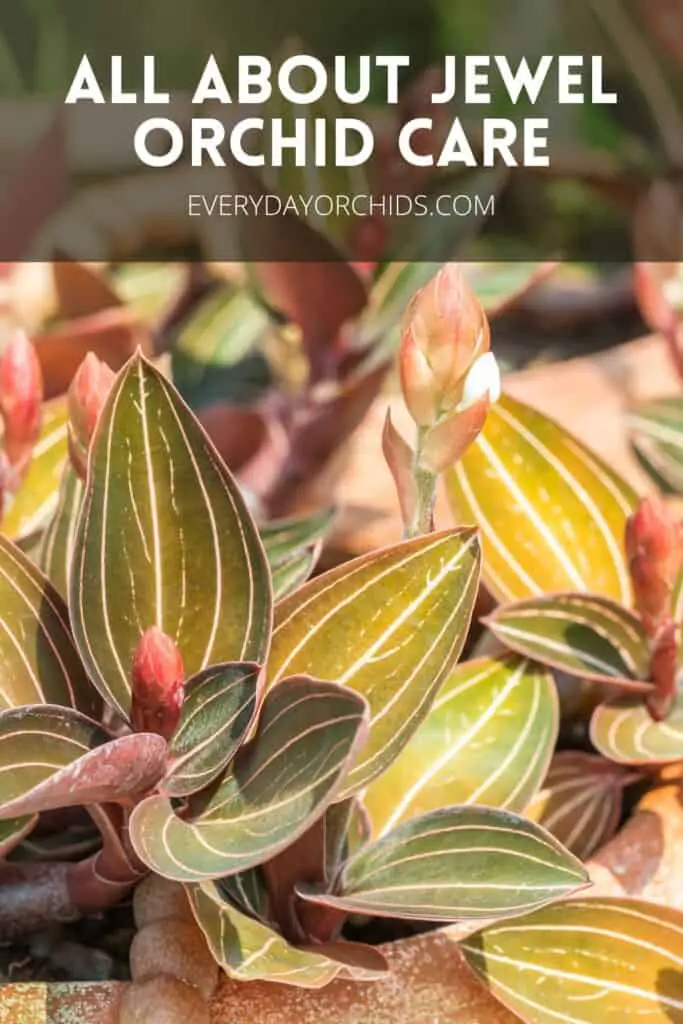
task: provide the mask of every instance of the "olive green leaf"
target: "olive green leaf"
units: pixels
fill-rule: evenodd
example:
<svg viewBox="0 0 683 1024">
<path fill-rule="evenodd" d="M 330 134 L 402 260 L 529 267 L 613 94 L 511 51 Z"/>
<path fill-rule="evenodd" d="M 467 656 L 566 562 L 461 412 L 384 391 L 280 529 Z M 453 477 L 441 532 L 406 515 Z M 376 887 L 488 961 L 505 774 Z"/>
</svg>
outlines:
<svg viewBox="0 0 683 1024">
<path fill-rule="evenodd" d="M 589 878 L 581 864 L 542 828 L 512 813 L 484 807 L 447 807 L 403 823 L 377 841 L 365 847 L 346 863 L 336 884 L 334 894 L 319 894 L 300 886 L 301 897 L 312 902 L 355 913 L 423 920 L 485 919 L 515 915 L 561 898 L 585 886 Z"/>
<path fill-rule="evenodd" d="M 166 742 L 155 734 L 136 733 L 114 739 L 95 722 L 75 710 L 49 705 L 32 705 L 3 712 L 0 716 L 0 820 L 62 807 L 114 800 L 147 790 L 156 783 L 165 768 Z"/>
<path fill-rule="evenodd" d="M 307 583 L 278 605 L 268 675 L 270 686 L 293 673 L 305 673 L 332 680 L 365 696 L 371 708 L 370 735 L 341 795 L 347 796 L 364 786 L 388 767 L 424 718 L 443 679 L 458 659 L 469 627 L 479 577 L 480 551 L 475 530 L 459 529 L 418 538 L 357 558 Z"/>
<path fill-rule="evenodd" d="M 76 707 L 87 714 L 96 715 L 101 704 L 100 697 L 88 681 L 70 633 L 68 612 L 64 602 L 46 578 L 20 550 L 4 537 L 0 537 L 0 605 L 2 612 L 0 635 L 0 710 L 29 704 L 52 703 Z"/>
<path fill-rule="evenodd" d="M 45 404 L 43 411 L 43 421 L 39 438 L 33 450 L 28 470 L 20 488 L 3 515 L 2 528 L 4 534 L 16 541 L 23 540 L 40 531 L 48 522 L 56 506 L 61 473 L 67 457 L 67 412 L 65 399 Z"/>
<path fill-rule="evenodd" d="M 183 286 L 187 275 L 187 264 L 168 262 L 160 263 L 146 262 L 128 262 L 115 266 L 108 275 L 109 280 L 120 300 L 150 326 L 155 327 Z"/>
<path fill-rule="evenodd" d="M 245 660 L 264 661 L 271 627 L 271 593 L 268 566 L 260 540 L 238 488 L 195 418 L 163 376 L 138 354 L 119 373 L 99 421 L 91 449 L 88 481 L 77 528 L 70 585 L 69 606 L 76 642 L 91 678 L 118 713 L 127 715 L 130 702 L 129 674 L 133 655 L 143 631 L 155 624 L 177 643 L 187 675 L 193 675 L 214 663 Z"/>
<path fill-rule="evenodd" d="M 72 559 L 75 534 L 83 491 L 83 484 L 71 465 L 67 463 L 63 470 L 56 509 L 52 518 L 42 538 L 39 558 L 41 567 L 59 593 L 66 599 L 68 592 L 68 575 Z"/>
<path fill-rule="evenodd" d="M 242 913 L 222 895 L 218 883 L 205 882 L 187 887 L 191 906 L 215 959 L 231 978 L 244 981 L 263 980 L 313 989 L 323 987 L 342 971 L 358 980 L 370 980 L 386 974 L 387 964 L 379 950 L 356 943 L 339 942 L 304 948 L 293 946 L 266 924 Z"/>
<path fill-rule="evenodd" d="M 613 683 L 627 689 L 647 692 L 652 686 L 646 682 L 650 657 L 648 637 L 641 622 L 633 613 L 611 600 L 590 595 L 572 593 L 533 598 L 497 610 L 484 621 L 500 641 L 517 652 L 568 674 L 609 684 Z"/>
<path fill-rule="evenodd" d="M 577 751 L 561 751 L 555 755 L 543 786 L 524 810 L 524 815 L 544 826 L 568 849 L 584 861 L 615 834 L 621 818 L 624 788 L 639 778 L 636 774 L 599 756 Z"/>
<path fill-rule="evenodd" d="M 383 834 L 404 820 L 450 804 L 480 804 L 521 812 L 546 775 L 557 737 L 559 720 L 557 691 L 549 672 L 519 656 L 510 655 L 471 661 L 456 667 L 442 686 L 430 712 L 393 764 L 366 789 L 363 800 L 376 835 Z"/>
<path fill-rule="evenodd" d="M 354 755 L 366 736 L 368 711 L 365 700 L 338 685 L 302 677 L 290 678 L 265 697 L 255 738 L 240 750 L 228 770 L 210 789 L 191 798 L 185 820 L 177 816 L 170 801 L 163 797 L 150 797 L 138 805 L 130 819 L 131 840 L 140 858 L 159 874 L 180 881 L 199 881 L 241 872 L 272 857 L 302 834 L 336 796 Z"/>
<path fill-rule="evenodd" d="M 683 569 L 678 575 L 673 590 L 671 602 L 671 612 L 674 619 L 679 624 L 683 623 Z"/>
<path fill-rule="evenodd" d="M 322 546 L 319 543 L 311 547 L 294 552 L 290 557 L 280 562 L 272 571 L 272 581 L 274 600 L 280 600 L 292 593 L 309 578 L 319 559 Z"/>
<path fill-rule="evenodd" d="M 627 605 L 631 602 L 630 582 L 622 550 L 626 518 L 633 512 L 638 498 L 633 490 L 593 453 L 549 417 L 505 395 L 490 411 L 484 430 L 459 463 L 446 475 L 450 502 L 459 521 L 474 522 L 481 527 L 484 556 L 483 579 L 491 591 L 501 601 L 518 600 L 544 593 L 585 591 L 613 598 Z"/>
<path fill-rule="evenodd" d="M 261 526 L 260 533 L 271 568 L 275 568 L 280 564 L 290 559 L 293 554 L 311 546 L 326 536 L 337 514 L 335 508 L 328 508 L 304 517 L 274 520 Z"/>
<path fill-rule="evenodd" d="M 627 424 L 630 431 L 631 441 L 636 454 L 645 468 L 663 489 L 676 493 L 683 493 L 683 402 L 680 396 L 655 400 L 644 404 L 631 412 L 627 417 Z"/>
<path fill-rule="evenodd" d="M 210 667 L 187 681 L 185 685 L 185 698 L 179 723 L 168 744 L 168 765 L 166 773 L 159 785 L 159 790 L 169 796 L 185 796 L 198 791 L 213 781 L 233 756 L 247 732 L 256 711 L 259 689 L 260 666 L 254 663 L 234 663 Z"/>
<path fill-rule="evenodd" d="M 665 721 L 659 722 L 653 720 L 642 700 L 635 697 L 623 697 L 599 705 L 592 714 L 590 725 L 590 738 L 596 749 L 607 758 L 618 763 L 629 765 L 665 764 L 683 759 L 683 696 L 679 696 L 672 711 Z"/>
<path fill-rule="evenodd" d="M 584 898 L 545 908 L 520 919 L 491 926 L 460 943 L 467 960 L 495 996 L 530 1024 L 555 1024 L 559 1021 L 575 1024 L 620 1024 L 629 1019 L 655 1024 L 679 1024 L 683 1019 L 683 913 L 672 908 L 635 900 L 615 898 Z"/>
<path fill-rule="evenodd" d="M 37 815 L 27 815 L 27 816 L 0 821 L 0 857 L 6 857 L 31 831 L 35 825 L 38 819 Z"/>
</svg>

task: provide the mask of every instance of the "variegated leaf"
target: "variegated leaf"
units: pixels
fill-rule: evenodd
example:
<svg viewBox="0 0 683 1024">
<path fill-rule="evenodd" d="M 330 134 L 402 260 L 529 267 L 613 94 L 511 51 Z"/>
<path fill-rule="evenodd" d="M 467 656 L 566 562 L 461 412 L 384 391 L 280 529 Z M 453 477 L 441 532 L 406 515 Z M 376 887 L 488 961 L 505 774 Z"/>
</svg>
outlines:
<svg viewBox="0 0 683 1024">
<path fill-rule="evenodd" d="M 4 537 L 0 537 L 0 607 L 3 613 L 0 628 L 0 709 L 39 703 L 60 704 L 78 708 L 85 713 L 96 716 L 101 705 L 99 696 L 90 683 L 85 673 L 70 633 L 68 611 L 62 599 L 44 576 L 23 553 Z"/>
<path fill-rule="evenodd" d="M 68 604 L 78 649 L 94 682 L 116 710 L 126 717 L 130 702 L 130 665 L 141 634 L 154 624 L 175 641 L 181 652 L 186 673 L 190 676 L 215 663 L 249 660 L 263 662 L 267 651 L 271 621 L 270 579 L 264 551 L 240 491 L 191 412 L 160 373 L 137 354 L 119 374 L 101 416 L 92 445 L 87 486 L 77 528 Z"/>
<path fill-rule="evenodd" d="M 683 1019 L 683 913 L 657 904 L 617 898 L 584 898 L 545 908 L 515 921 L 493 925 L 460 943 L 467 960 L 494 995 L 530 1024 L 619 1024 L 631 1020 L 651 1024 L 679 1024 Z"/>
<path fill-rule="evenodd" d="M 169 742 L 167 772 L 157 788 L 168 796 L 185 796 L 198 791 L 213 781 L 233 756 L 247 732 L 256 712 L 261 668 L 253 662 L 212 666 L 186 682 L 185 698 L 179 723 Z"/>
<path fill-rule="evenodd" d="M 559 839 L 561 843 L 583 861 L 613 836 L 617 829 L 621 818 L 624 788 L 638 779 L 637 775 L 596 755 L 575 751 L 561 751 L 555 755 L 543 786 L 524 810 L 524 816 L 538 822 Z"/>
<path fill-rule="evenodd" d="M 75 710 L 48 705 L 35 705 L 10 710 L 0 714 L 0 820 L 62 807 L 115 800 L 145 791 L 156 783 L 165 767 L 166 743 L 159 735 L 139 733 L 114 739 L 95 722 Z"/>
<path fill-rule="evenodd" d="M 50 523 L 42 538 L 39 558 L 41 567 L 60 594 L 66 599 L 68 592 L 68 576 L 72 559 L 75 534 L 83 491 L 83 484 L 71 465 L 67 463 L 63 471 L 57 506 Z"/>
<path fill-rule="evenodd" d="M 652 687 L 646 682 L 649 670 L 650 650 L 649 638 L 641 622 L 636 615 L 614 601 L 590 595 L 572 593 L 545 596 L 498 608 L 485 622 L 499 640 L 517 652 L 570 675 L 605 683 L 614 683 L 624 688 L 645 692 Z"/>
<path fill-rule="evenodd" d="M 476 533 L 468 529 L 433 534 L 365 555 L 314 579 L 278 605 L 268 672 L 270 686 L 293 673 L 306 673 L 333 680 L 365 696 L 371 708 L 370 735 L 343 790 L 346 797 L 364 786 L 388 767 L 424 718 L 443 679 L 459 657 L 468 629 L 478 585 L 480 554 Z"/>
<path fill-rule="evenodd" d="M 67 456 L 67 418 L 66 401 L 60 400 L 46 404 L 43 411 L 43 422 L 39 438 L 34 448 L 27 473 L 16 495 L 11 498 L 2 520 L 2 532 L 15 541 L 23 540 L 37 533 L 46 526 L 57 504 L 60 478 Z"/>
<path fill-rule="evenodd" d="M 312 989 L 321 988 L 341 972 L 359 980 L 371 980 L 386 974 L 387 964 L 379 950 L 354 943 L 340 942 L 305 948 L 298 948 L 290 944 L 272 928 L 242 913 L 222 896 L 217 884 L 208 882 L 188 887 L 191 906 L 215 959 L 231 978 L 244 981 L 262 980 Z"/>
<path fill-rule="evenodd" d="M 320 556 L 320 543 L 295 553 L 289 558 L 279 563 L 272 571 L 272 580 L 273 592 L 275 600 L 280 600 L 292 593 L 310 578 Z"/>
<path fill-rule="evenodd" d="M 255 738 L 241 750 L 220 780 L 209 790 L 190 799 L 185 819 L 178 817 L 170 801 L 162 797 L 150 797 L 137 806 L 130 819 L 131 840 L 140 858 L 159 874 L 180 881 L 199 881 L 241 872 L 272 857 L 302 834 L 336 796 L 354 755 L 367 733 L 367 704 L 361 697 L 342 687 L 304 677 L 290 678 L 265 697 Z"/>
<path fill-rule="evenodd" d="M 261 526 L 260 533 L 271 568 L 275 569 L 279 565 L 290 560 L 292 556 L 324 539 L 336 515 L 336 509 L 328 508 L 305 517 L 278 520 L 274 520 Z"/>
<path fill-rule="evenodd" d="M 506 395 L 491 409 L 484 430 L 459 463 L 447 475 L 449 497 L 458 521 L 475 522 L 481 527 L 484 556 L 483 578 L 490 590 L 500 601 L 513 601 L 545 593 L 579 591 L 604 595 L 629 606 L 632 593 L 622 548 L 626 519 L 636 507 L 636 494 L 617 474 L 567 431 L 545 415 Z"/>
<path fill-rule="evenodd" d="M 551 676 L 543 668 L 515 655 L 474 660 L 456 667 L 440 690 L 428 716 L 388 770 L 372 782 L 362 797 L 377 836 L 386 833 L 401 821 L 450 804 L 480 804 L 521 812 L 546 775 L 557 737 L 559 721 L 557 692 Z"/>
<path fill-rule="evenodd" d="M 580 862 L 539 826 L 511 813 L 484 807 L 455 807 L 442 809 L 403 823 L 372 844 L 364 847 L 345 865 L 332 894 L 317 894 L 300 886 L 299 893 L 305 900 L 353 913 L 435 921 L 513 916 L 563 897 L 587 885 L 588 877 Z"/>
<path fill-rule="evenodd" d="M 29 815 L 22 817 L 0 821 L 0 857 L 5 858 L 31 831 L 35 825 L 38 819 L 37 815 Z"/>
<path fill-rule="evenodd" d="M 683 400 L 678 396 L 648 402 L 631 412 L 627 417 L 627 421 L 634 449 L 640 461 L 660 486 L 676 493 L 683 493 Z"/>
<path fill-rule="evenodd" d="M 664 764 L 683 760 L 683 696 L 679 696 L 671 713 L 663 722 L 657 722 L 651 717 L 642 699 L 626 697 L 603 704 L 596 708 L 591 718 L 590 729 L 591 741 L 599 752 L 609 759 L 618 763 L 632 765 Z"/>
<path fill-rule="evenodd" d="M 209 891 L 214 892 L 222 898 L 250 917 L 261 921 L 265 924 L 270 925 L 270 899 L 261 867 L 257 866 L 242 872 L 222 878 L 213 883 L 206 883 Z M 192 887 L 188 886 L 186 891 L 190 892 Z"/>
</svg>

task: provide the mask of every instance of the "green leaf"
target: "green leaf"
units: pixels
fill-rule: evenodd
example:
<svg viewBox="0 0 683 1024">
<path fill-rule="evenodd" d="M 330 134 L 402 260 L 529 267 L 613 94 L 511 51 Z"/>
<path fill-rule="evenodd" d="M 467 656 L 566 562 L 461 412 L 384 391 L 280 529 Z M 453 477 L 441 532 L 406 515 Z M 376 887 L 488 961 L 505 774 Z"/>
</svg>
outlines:
<svg viewBox="0 0 683 1024">
<path fill-rule="evenodd" d="M 185 820 L 177 816 L 170 801 L 162 797 L 150 797 L 137 806 L 130 819 L 131 840 L 140 858 L 159 874 L 180 881 L 199 881 L 243 871 L 273 857 L 304 832 L 336 796 L 355 752 L 366 736 L 368 711 L 365 701 L 350 691 L 331 683 L 301 677 L 289 679 L 265 697 L 255 738 L 241 750 L 222 778 L 210 789 L 191 798 Z"/>
<path fill-rule="evenodd" d="M 671 613 L 675 621 L 679 624 L 683 623 L 683 570 L 678 574 L 673 591 L 671 601 Z"/>
<path fill-rule="evenodd" d="M 40 531 L 48 522 L 57 504 L 60 478 L 67 455 L 67 415 L 66 402 L 62 400 L 46 404 L 43 411 L 43 421 L 40 436 L 34 448 L 27 473 L 17 493 L 11 500 L 3 516 L 2 527 L 3 533 L 15 541 L 24 539 Z"/>
<path fill-rule="evenodd" d="M 279 565 L 290 560 L 293 555 L 313 545 L 324 538 L 331 526 L 337 513 L 335 508 L 328 508 L 304 517 L 274 520 L 261 526 L 260 533 L 271 568 L 275 569 Z"/>
<path fill-rule="evenodd" d="M 242 913 L 221 896 L 218 884 L 209 883 L 187 887 L 191 906 L 215 959 L 231 978 L 243 981 L 263 980 L 312 989 L 321 988 L 342 971 L 359 980 L 370 980 L 386 973 L 387 964 L 379 950 L 354 943 L 330 943 L 310 948 L 297 948 L 268 926 Z"/>
<path fill-rule="evenodd" d="M 657 722 L 652 719 L 642 699 L 625 697 L 601 704 L 593 712 L 590 725 L 590 738 L 597 750 L 607 758 L 618 763 L 632 765 L 665 764 L 683 759 L 683 696 L 679 695 L 672 711 L 665 721 Z"/>
<path fill-rule="evenodd" d="M 40 553 L 40 566 L 60 594 L 66 599 L 68 592 L 68 576 L 72 559 L 75 534 L 83 492 L 83 484 L 71 465 L 67 464 L 64 468 L 61 481 L 57 505 L 51 521 L 42 538 Z"/>
<path fill-rule="evenodd" d="M 151 326 L 156 326 L 159 319 L 169 307 L 171 302 L 183 286 L 187 273 L 187 265 L 180 263 L 128 262 L 115 267 L 111 275 L 111 280 L 117 294 L 125 305 Z"/>
<path fill-rule="evenodd" d="M 168 796 L 185 796 L 198 791 L 213 781 L 235 754 L 255 715 L 259 693 L 260 666 L 254 663 L 235 663 L 213 666 L 187 681 L 185 688 L 185 697 L 180 720 L 168 746 L 168 769 L 158 788 Z"/>
<path fill-rule="evenodd" d="M 642 464 L 660 485 L 675 493 L 683 493 L 683 399 L 679 396 L 655 400 L 642 405 L 628 415 L 627 420 L 633 446 Z"/>
<path fill-rule="evenodd" d="M 339 895 L 317 894 L 300 887 L 299 894 L 308 901 L 353 913 L 435 921 L 462 919 L 483 919 L 516 915 L 562 897 L 585 886 L 589 879 L 581 864 L 548 833 L 535 824 L 508 812 L 482 807 L 448 807 L 403 823 L 374 843 L 362 848 L 345 866 L 334 889 Z"/>
<path fill-rule="evenodd" d="M 308 580 L 320 556 L 320 544 L 295 553 L 272 570 L 272 580 L 273 592 L 275 600 L 280 600 L 292 593 Z"/>
<path fill-rule="evenodd" d="M 271 594 L 269 573 L 264 551 L 239 489 L 191 412 L 160 373 L 138 354 L 120 372 L 100 418 L 91 449 L 88 483 L 77 528 L 69 598 L 70 613 L 77 645 L 91 678 L 112 706 L 125 717 L 130 705 L 130 665 L 141 634 L 155 624 L 178 644 L 187 676 L 216 663 L 250 660 L 262 663 L 267 652 L 271 621 Z"/>
<path fill-rule="evenodd" d="M 494 995 L 530 1024 L 621 1024 L 628 1020 L 659 1024 L 679 1024 L 683 1019 L 683 914 L 679 911 L 651 903 L 615 898 L 585 898 L 546 908 L 512 922 L 494 925 L 460 943 L 467 960 Z"/>
<path fill-rule="evenodd" d="M 0 709 L 38 703 L 61 704 L 78 708 L 86 714 L 97 715 L 101 702 L 85 673 L 71 636 L 67 609 L 62 599 L 43 575 L 23 553 L 4 537 L 0 537 L 0 607 L 2 611 L 0 634 Z"/>
<path fill-rule="evenodd" d="M 481 527 L 484 558 L 483 580 L 500 601 L 514 601 L 545 593 L 578 591 L 604 595 L 629 606 L 632 593 L 622 548 L 626 519 L 634 509 L 638 498 L 633 490 L 593 453 L 550 418 L 506 395 L 490 411 L 484 430 L 459 463 L 446 475 L 450 503 L 459 521 L 475 522 Z"/>
<path fill-rule="evenodd" d="M 636 615 L 613 601 L 591 595 L 575 594 L 558 594 L 524 601 L 498 609 L 484 621 L 500 641 L 517 652 L 567 674 L 604 683 L 614 683 L 629 689 L 647 692 L 652 687 L 646 680 L 649 672 L 650 648 L 648 636 Z"/>
<path fill-rule="evenodd" d="M 62 807 L 109 801 L 143 792 L 155 784 L 163 772 L 167 743 L 158 735 L 141 733 L 127 735 L 115 740 L 95 722 L 75 710 L 48 705 L 35 705 L 10 710 L 0 714 L 0 820 Z"/>
<path fill-rule="evenodd" d="M 402 821 L 450 804 L 481 804 L 521 812 L 545 776 L 557 738 L 559 718 L 557 694 L 552 678 L 542 668 L 520 657 L 511 655 L 474 660 L 456 667 L 442 687 L 429 714 L 392 765 L 367 788 L 363 800 L 377 835 L 384 833 Z"/>
<path fill-rule="evenodd" d="M 37 822 L 38 818 L 37 815 L 30 815 L 19 818 L 9 819 L 5 821 L 0 821 L 0 857 L 5 858 L 31 831 Z"/>
<path fill-rule="evenodd" d="M 527 294 L 530 290 L 541 282 L 555 269 L 555 265 L 549 261 L 540 262 L 530 261 L 479 261 L 467 266 L 468 279 L 489 317 L 497 316 Z"/>
<path fill-rule="evenodd" d="M 584 861 L 615 834 L 621 819 L 624 787 L 638 779 L 637 775 L 598 756 L 577 751 L 561 751 L 555 755 L 543 786 L 523 811 L 525 816 L 544 826 L 568 849 Z"/>
<path fill-rule="evenodd" d="M 329 679 L 352 689 L 366 698 L 371 708 L 370 735 L 341 795 L 347 796 L 360 789 L 388 767 L 426 715 L 441 682 L 457 660 L 467 633 L 478 586 L 480 554 L 476 531 L 459 529 L 422 537 L 363 556 L 312 580 L 278 605 L 268 672 L 270 686 L 291 674 L 303 673 Z"/>
</svg>

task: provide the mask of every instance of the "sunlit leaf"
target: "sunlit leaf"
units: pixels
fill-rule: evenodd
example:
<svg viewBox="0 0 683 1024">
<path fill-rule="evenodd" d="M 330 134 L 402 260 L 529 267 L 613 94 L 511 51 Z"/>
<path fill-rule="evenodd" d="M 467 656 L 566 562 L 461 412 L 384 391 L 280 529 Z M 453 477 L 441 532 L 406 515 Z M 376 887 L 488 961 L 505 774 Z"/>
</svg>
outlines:
<svg viewBox="0 0 683 1024">
<path fill-rule="evenodd" d="M 485 622 L 498 639 L 517 652 L 568 674 L 605 683 L 616 683 L 625 688 L 645 690 L 651 688 L 646 682 L 649 670 L 650 652 L 649 638 L 637 616 L 614 601 L 585 594 L 562 594 L 536 598 L 498 608 Z"/>
<path fill-rule="evenodd" d="M 289 679 L 266 695 L 254 740 L 242 747 L 230 767 L 211 789 L 190 799 L 186 819 L 181 819 L 165 797 L 150 797 L 137 806 L 130 819 L 131 838 L 138 855 L 159 874 L 181 881 L 200 881 L 246 870 L 272 857 L 302 834 L 336 795 L 367 728 L 367 704 L 357 694 L 333 684 L 302 677 Z"/>
<path fill-rule="evenodd" d="M 533 823 L 511 813 L 484 807 L 455 807 L 438 810 L 403 823 L 377 841 L 364 847 L 345 865 L 334 889 L 339 895 L 314 893 L 300 886 L 300 896 L 312 902 L 354 913 L 435 921 L 462 919 L 483 919 L 515 915 L 561 898 L 586 885 L 588 878 L 584 868 L 551 835 Z"/>
<path fill-rule="evenodd" d="M 519 919 L 486 928 L 460 945 L 466 957 L 493 994 L 530 1024 L 619 1024 L 630 1019 L 655 1024 L 679 1024 L 683 1019 L 683 913 L 665 906 L 628 899 L 585 898 L 543 909 Z"/>
<path fill-rule="evenodd" d="M 50 523 L 42 538 L 39 559 L 41 568 L 61 595 L 66 599 L 68 592 L 68 574 L 72 559 L 75 534 L 83 491 L 83 484 L 71 465 L 67 463 L 63 470 L 57 505 Z"/>
<path fill-rule="evenodd" d="M 398 754 L 427 713 L 437 689 L 458 658 L 468 630 L 479 577 L 479 547 L 475 531 L 455 530 L 423 537 L 365 555 L 312 580 L 278 605 L 268 675 L 270 686 L 295 673 L 305 673 L 335 681 L 365 696 L 371 708 L 370 735 L 346 784 L 343 795 L 350 795 L 382 772 Z"/>
<path fill-rule="evenodd" d="M 238 488 L 196 420 L 164 377 L 138 354 L 119 375 L 99 421 L 91 451 L 88 481 L 76 534 L 69 602 L 75 638 L 90 676 L 112 705 L 125 717 L 130 703 L 130 665 L 141 634 L 154 624 L 177 642 L 188 677 L 215 663 L 250 660 L 263 662 L 267 651 L 271 617 L 270 579 L 264 551 Z"/>
<path fill-rule="evenodd" d="M 401 821 L 450 804 L 482 804 L 521 812 L 544 778 L 558 734 L 558 698 L 552 678 L 544 669 L 516 655 L 470 661 L 455 668 L 440 690 L 428 716 L 388 770 L 372 782 L 362 797 L 377 835 L 385 833 Z"/>
<path fill-rule="evenodd" d="M 127 262 L 116 267 L 111 275 L 114 287 L 121 300 L 139 316 L 151 325 L 155 325 L 160 317 L 168 307 L 170 301 L 179 290 L 187 273 L 187 267 L 181 263 L 169 262 L 162 263 L 134 262 Z"/>
<path fill-rule="evenodd" d="M 683 696 L 679 696 L 671 713 L 662 723 L 653 720 L 642 699 L 635 697 L 625 697 L 602 704 L 595 709 L 591 718 L 590 729 L 591 741 L 599 752 L 609 759 L 621 764 L 640 765 L 674 762 L 683 759 Z"/>
<path fill-rule="evenodd" d="M 11 498 L 2 522 L 2 532 L 14 540 L 26 538 L 40 530 L 47 524 L 56 507 L 62 470 L 67 457 L 67 421 L 66 402 L 49 403 L 44 407 L 43 420 L 40 436 L 34 448 L 27 473 L 16 495 Z"/>
<path fill-rule="evenodd" d="M 518 600 L 544 593 L 583 591 L 610 597 L 627 605 L 631 602 L 630 584 L 622 548 L 626 519 L 636 507 L 636 493 L 609 467 L 549 417 L 506 395 L 490 411 L 483 433 L 447 477 L 449 497 L 458 521 L 475 522 L 481 527 L 484 557 L 483 579 L 495 596 L 502 601 Z"/>
<path fill-rule="evenodd" d="M 661 486 L 676 493 L 683 493 L 683 399 L 679 396 L 648 402 L 630 413 L 627 419 L 633 446 L 641 462 Z"/>
</svg>

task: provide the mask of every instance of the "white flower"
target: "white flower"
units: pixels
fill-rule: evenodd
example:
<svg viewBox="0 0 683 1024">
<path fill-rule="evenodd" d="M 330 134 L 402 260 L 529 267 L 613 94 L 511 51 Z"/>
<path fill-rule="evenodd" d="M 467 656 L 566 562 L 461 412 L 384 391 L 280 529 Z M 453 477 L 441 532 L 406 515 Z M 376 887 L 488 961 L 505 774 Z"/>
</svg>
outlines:
<svg viewBox="0 0 683 1024">
<path fill-rule="evenodd" d="M 463 389 L 461 401 L 458 406 L 459 410 L 463 411 L 473 405 L 488 393 L 490 404 L 497 402 L 501 394 L 501 380 L 499 367 L 493 353 L 489 351 L 477 358 L 470 368 L 465 379 Z"/>
</svg>

